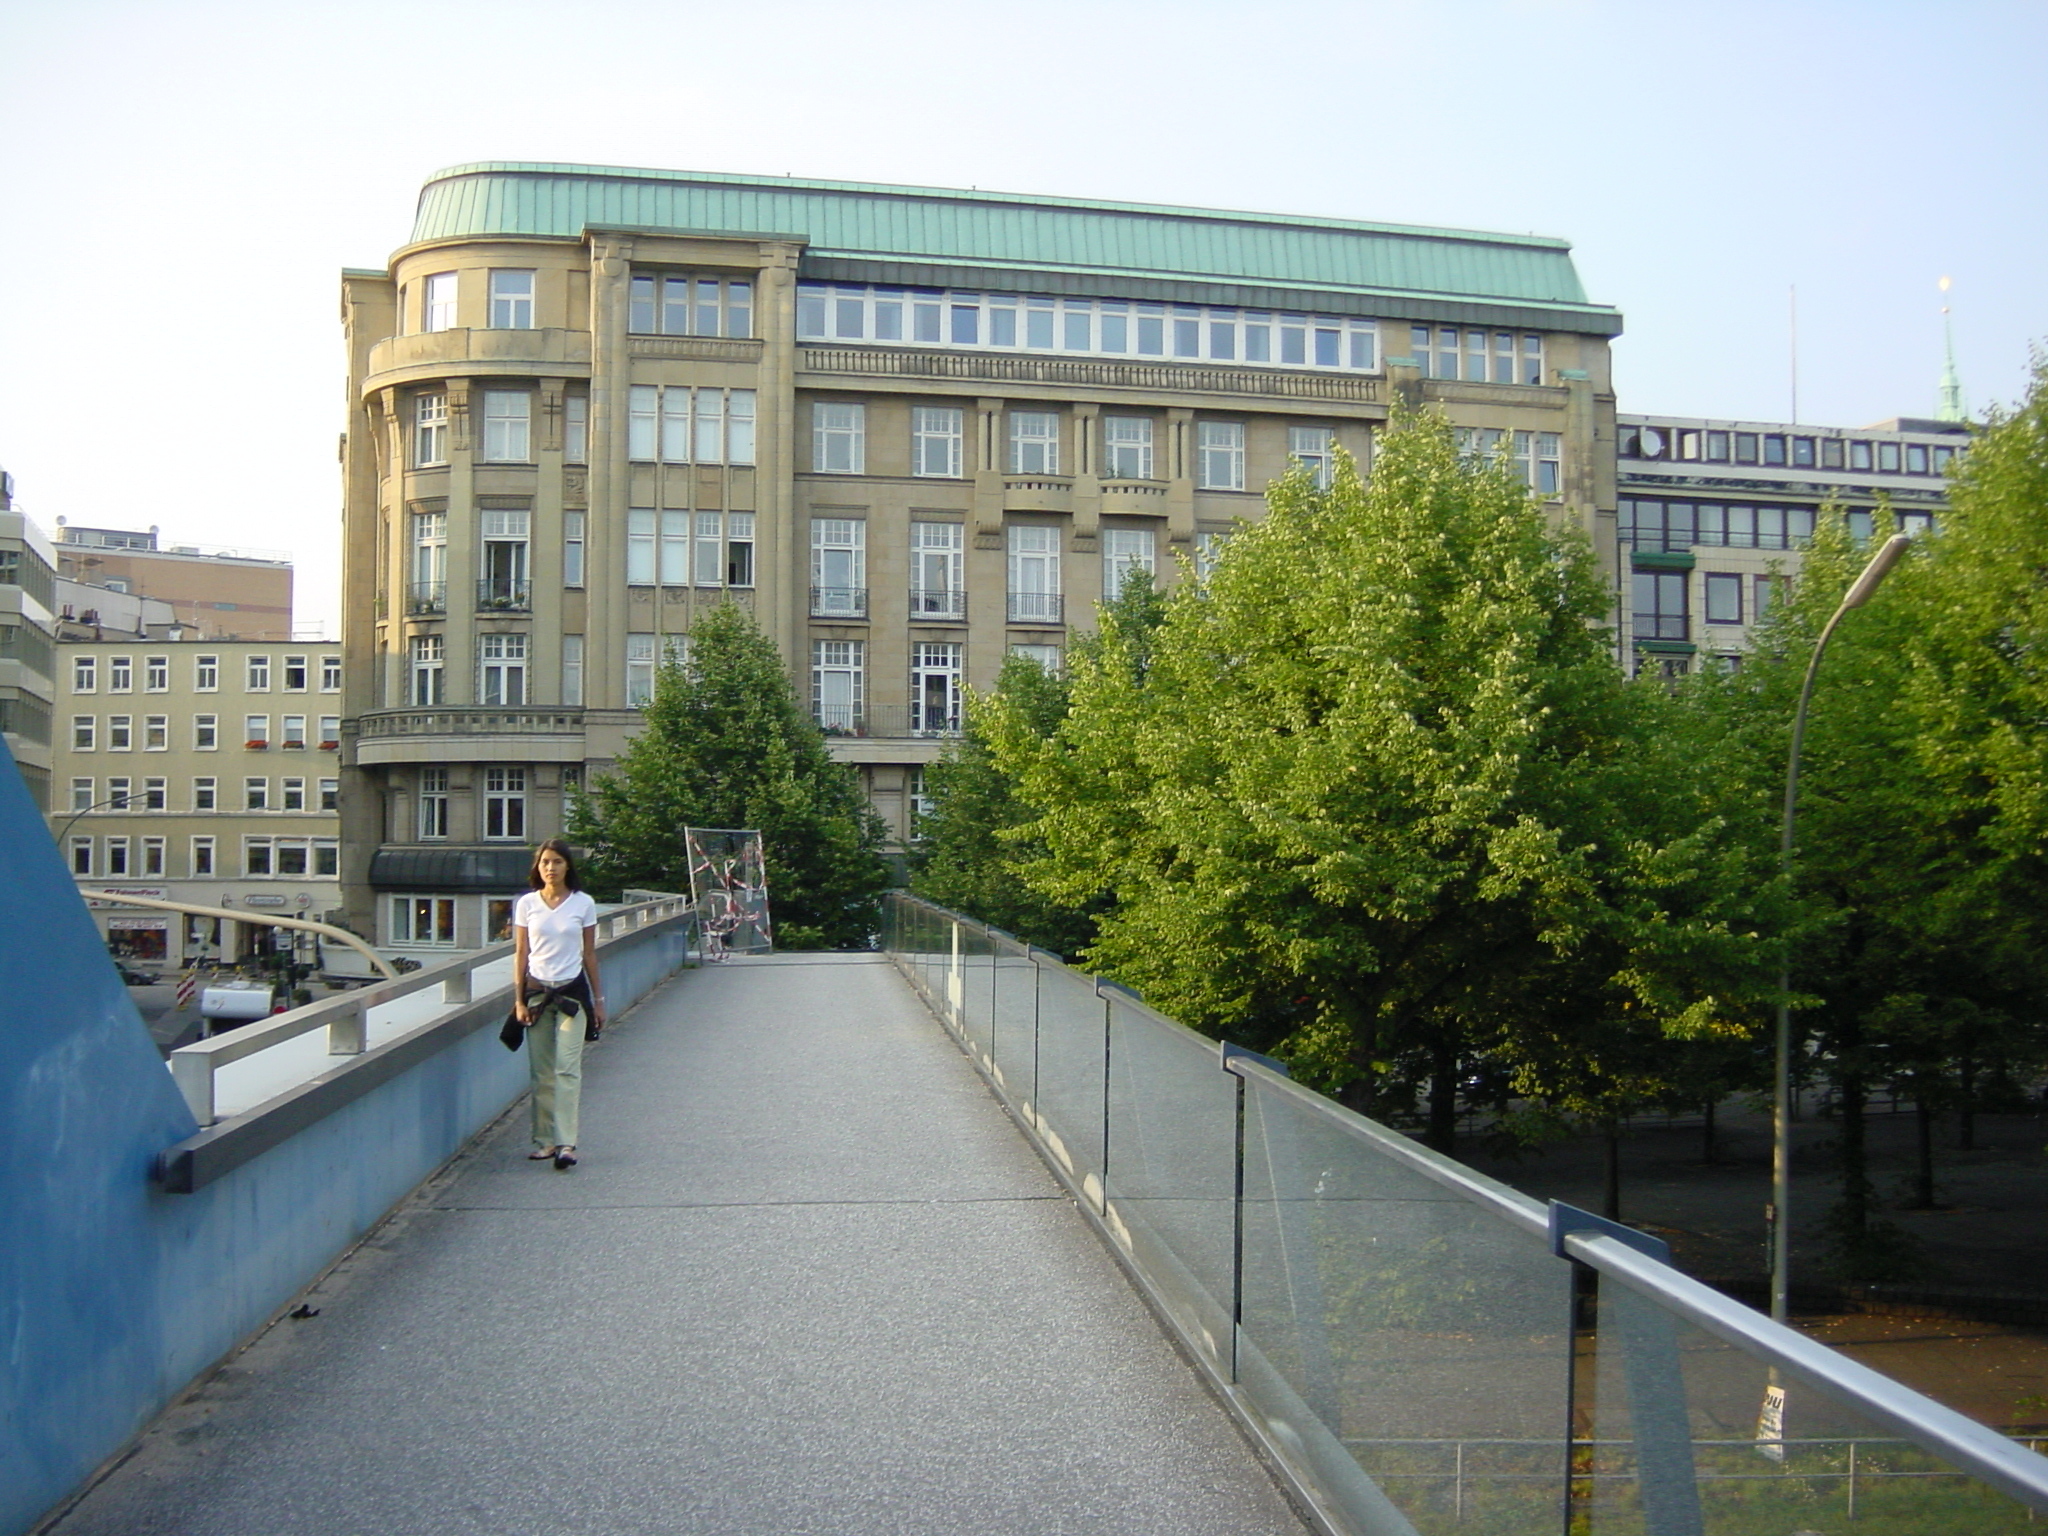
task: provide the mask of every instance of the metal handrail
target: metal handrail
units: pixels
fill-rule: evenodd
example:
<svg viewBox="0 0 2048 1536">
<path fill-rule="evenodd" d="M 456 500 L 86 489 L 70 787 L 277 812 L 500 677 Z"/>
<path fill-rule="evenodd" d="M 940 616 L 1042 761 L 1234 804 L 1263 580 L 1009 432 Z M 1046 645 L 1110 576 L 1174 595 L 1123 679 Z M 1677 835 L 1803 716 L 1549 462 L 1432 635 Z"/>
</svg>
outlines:
<svg viewBox="0 0 2048 1536">
<path fill-rule="evenodd" d="M 510 955 L 513 942 L 504 941 L 449 958 L 421 970 L 313 1003 L 173 1050 L 168 1058 L 173 1079 L 201 1127 L 216 1122 L 216 1070 L 324 1027 L 328 1033 L 328 1055 L 361 1055 L 367 1048 L 368 1010 L 439 985 L 443 1003 L 464 1004 L 474 1002 L 473 972 Z M 598 922 L 597 941 L 601 946 L 645 924 L 680 915 L 691 907 L 687 897 L 672 896 L 647 901 L 606 914 Z M 201 909 L 220 916 L 219 909 Z"/>
</svg>

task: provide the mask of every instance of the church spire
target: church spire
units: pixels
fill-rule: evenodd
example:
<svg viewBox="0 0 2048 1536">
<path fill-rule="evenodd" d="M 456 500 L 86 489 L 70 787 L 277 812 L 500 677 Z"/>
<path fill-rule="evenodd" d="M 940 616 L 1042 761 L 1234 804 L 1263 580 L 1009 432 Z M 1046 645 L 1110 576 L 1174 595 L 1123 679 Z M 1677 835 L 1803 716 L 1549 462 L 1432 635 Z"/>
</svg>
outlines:
<svg viewBox="0 0 2048 1536">
<path fill-rule="evenodd" d="M 1952 325 L 1949 306 L 1945 301 L 1941 310 L 1944 321 L 1945 345 L 1945 362 L 1939 387 L 1935 418 L 1940 421 L 1961 423 L 1967 420 L 1967 410 L 1954 359 Z M 1938 283 L 1945 299 L 1952 280 L 1945 275 Z"/>
</svg>

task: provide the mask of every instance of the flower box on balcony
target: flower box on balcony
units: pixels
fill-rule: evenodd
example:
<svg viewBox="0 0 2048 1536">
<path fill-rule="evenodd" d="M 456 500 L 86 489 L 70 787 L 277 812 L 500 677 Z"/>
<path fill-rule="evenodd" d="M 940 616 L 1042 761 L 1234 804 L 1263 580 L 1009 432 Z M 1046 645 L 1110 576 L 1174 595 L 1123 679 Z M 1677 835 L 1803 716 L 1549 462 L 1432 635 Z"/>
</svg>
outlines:
<svg viewBox="0 0 2048 1536">
<path fill-rule="evenodd" d="M 245 749 L 255 751 L 267 750 L 269 744 L 267 740 L 250 740 L 245 742 Z"/>
<path fill-rule="evenodd" d="M 281 744 L 283 750 L 304 750 L 306 745 L 305 741 L 293 741 L 287 740 Z"/>
<path fill-rule="evenodd" d="M 339 741 L 330 739 L 328 740 L 322 740 L 319 744 L 319 749 L 323 751 L 337 751 L 339 747 Z"/>
</svg>

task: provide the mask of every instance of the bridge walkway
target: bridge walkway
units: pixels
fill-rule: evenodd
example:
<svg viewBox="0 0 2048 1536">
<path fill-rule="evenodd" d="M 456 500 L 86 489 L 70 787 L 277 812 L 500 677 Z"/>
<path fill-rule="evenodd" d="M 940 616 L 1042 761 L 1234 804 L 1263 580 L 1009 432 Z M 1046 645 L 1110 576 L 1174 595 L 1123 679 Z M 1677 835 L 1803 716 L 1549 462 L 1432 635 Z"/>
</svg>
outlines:
<svg viewBox="0 0 2048 1536">
<path fill-rule="evenodd" d="M 631 1011 L 586 1060 L 583 1163 L 567 1173 L 528 1160 L 524 1103 L 474 1142 L 301 1299 L 305 1315 L 281 1320 L 159 1419 L 124 1460 L 49 1528 L 53 1536 L 572 1536 L 1155 1532 L 1184 1536 L 1300 1533 L 1305 1525 L 953 1044 L 882 956 L 787 955 L 686 972 Z"/>
</svg>

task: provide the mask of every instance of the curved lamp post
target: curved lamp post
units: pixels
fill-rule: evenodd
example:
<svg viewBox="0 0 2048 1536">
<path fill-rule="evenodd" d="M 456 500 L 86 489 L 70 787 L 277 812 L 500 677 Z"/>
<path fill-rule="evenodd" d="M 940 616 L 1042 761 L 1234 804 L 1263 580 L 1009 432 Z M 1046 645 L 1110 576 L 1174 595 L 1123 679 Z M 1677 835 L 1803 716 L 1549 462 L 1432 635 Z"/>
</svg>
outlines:
<svg viewBox="0 0 2048 1536">
<path fill-rule="evenodd" d="M 53 839 L 61 851 L 64 847 L 66 835 L 81 817 L 103 809 L 114 808 L 126 808 L 134 802 L 146 798 L 143 794 L 124 792 L 97 802 L 74 812 L 53 835 Z"/>
<path fill-rule="evenodd" d="M 1772 1238 L 1770 1316 L 1781 1324 L 1787 1320 L 1789 1291 L 1790 1081 L 1791 1039 L 1789 996 L 1791 963 L 1788 949 L 1781 971 L 1776 1024 L 1772 1202 L 1768 1215 Z M 1781 836 L 1781 869 L 1789 889 L 1793 866 L 1794 828 L 1799 764 L 1806 718 L 1818 668 L 1827 643 L 1845 615 L 1866 602 L 1912 542 L 1909 535 L 1895 534 L 1878 550 L 1849 589 L 1821 631 L 1807 668 L 1794 716 L 1786 779 Z"/>
</svg>

